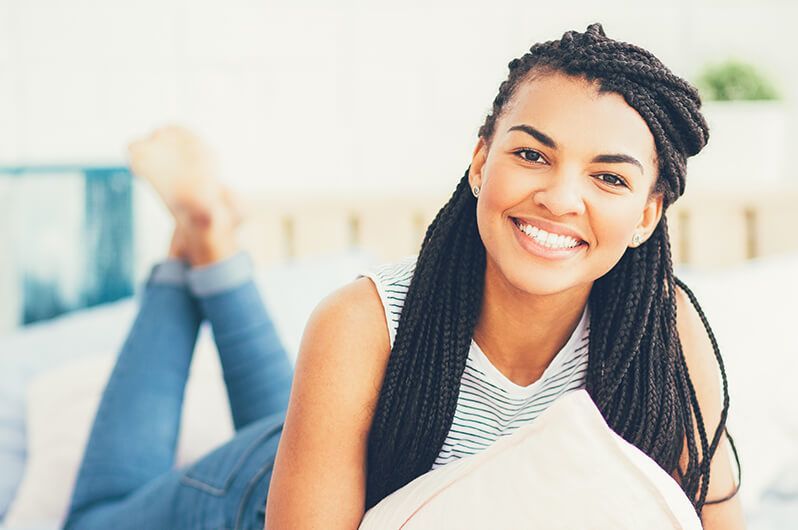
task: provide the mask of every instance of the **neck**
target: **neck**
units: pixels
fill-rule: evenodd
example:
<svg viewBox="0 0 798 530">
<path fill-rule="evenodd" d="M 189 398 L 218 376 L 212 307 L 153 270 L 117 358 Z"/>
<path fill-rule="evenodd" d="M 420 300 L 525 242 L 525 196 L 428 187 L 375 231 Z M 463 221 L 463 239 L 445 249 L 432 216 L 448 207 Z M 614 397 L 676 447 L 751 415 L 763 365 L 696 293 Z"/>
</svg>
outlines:
<svg viewBox="0 0 798 530">
<path fill-rule="evenodd" d="M 553 294 L 537 295 L 521 291 L 509 283 L 488 257 L 487 261 L 482 309 L 474 332 L 474 339 L 491 362 L 509 379 L 517 384 L 525 386 L 537 380 L 571 336 L 578 325 L 592 286 L 592 282 Z"/>
</svg>

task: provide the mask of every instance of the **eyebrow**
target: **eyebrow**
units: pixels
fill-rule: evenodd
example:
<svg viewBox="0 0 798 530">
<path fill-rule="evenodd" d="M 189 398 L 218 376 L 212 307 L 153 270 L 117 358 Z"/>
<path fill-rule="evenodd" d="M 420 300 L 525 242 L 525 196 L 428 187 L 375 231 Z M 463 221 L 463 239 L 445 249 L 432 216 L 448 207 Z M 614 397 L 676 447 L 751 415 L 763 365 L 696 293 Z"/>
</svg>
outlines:
<svg viewBox="0 0 798 530">
<path fill-rule="evenodd" d="M 538 140 L 539 142 L 552 149 L 558 150 L 558 145 L 552 138 L 541 131 L 527 124 L 522 124 L 510 127 L 507 132 L 516 131 L 516 130 L 524 132 Z M 632 156 L 620 153 L 604 154 L 596 155 L 591 161 L 591 163 L 626 163 L 634 165 L 638 167 L 641 173 L 644 172 L 642 164 Z"/>
</svg>

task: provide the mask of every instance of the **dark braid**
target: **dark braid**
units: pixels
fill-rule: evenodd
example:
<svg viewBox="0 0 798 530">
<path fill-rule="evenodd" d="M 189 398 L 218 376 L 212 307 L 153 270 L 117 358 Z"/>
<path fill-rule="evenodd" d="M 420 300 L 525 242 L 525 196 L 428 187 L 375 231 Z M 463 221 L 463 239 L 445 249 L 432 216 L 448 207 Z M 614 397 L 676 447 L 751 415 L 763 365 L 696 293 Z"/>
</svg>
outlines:
<svg viewBox="0 0 798 530">
<path fill-rule="evenodd" d="M 429 470 L 431 463 L 424 457 L 442 445 L 454 414 L 461 375 L 465 367 L 466 354 L 481 305 L 485 258 L 484 249 L 477 230 L 473 198 L 470 192 L 466 173 L 448 203 L 440 211 L 426 232 L 411 285 L 406 298 L 369 438 L 368 486 L 367 501 L 369 507 L 413 478 Z M 385 454 L 396 455 L 391 458 L 378 457 Z M 430 353 L 426 355 L 415 354 L 421 351 Z"/>
<path fill-rule="evenodd" d="M 726 375 L 716 340 L 692 292 L 674 275 L 665 213 L 646 243 L 628 250 L 610 271 L 594 282 L 588 301 L 591 317 L 586 389 L 613 430 L 646 453 L 670 474 L 679 473 L 682 487 L 699 515 L 706 500 L 711 458 L 725 428 L 728 406 Z M 426 233 L 401 315 L 368 441 L 367 508 L 430 469 L 448 433 L 455 411 L 460 382 L 482 301 L 486 255 L 476 224 L 476 202 L 469 189 L 469 166 L 447 204 L 439 211 Z M 600 23 L 593 23 L 583 33 L 568 31 L 558 40 L 534 44 L 527 54 L 510 62 L 508 79 L 504 81 L 478 134 L 490 146 L 497 121 L 521 84 L 556 71 L 598 83 L 599 93 L 618 93 L 645 119 L 656 142 L 658 176 L 650 193 L 662 194 L 664 211 L 685 192 L 686 158 L 697 154 L 709 140 L 708 127 L 700 112 L 701 100 L 696 89 L 669 71 L 654 55 L 639 47 L 607 38 Z M 687 293 L 709 334 L 723 379 L 724 403 L 720 423 L 709 441 L 677 333 L 675 291 L 676 284 Z M 686 438 L 688 459 L 684 473 L 678 466 Z M 695 421 L 699 430 L 697 440 L 692 426 Z"/>
</svg>

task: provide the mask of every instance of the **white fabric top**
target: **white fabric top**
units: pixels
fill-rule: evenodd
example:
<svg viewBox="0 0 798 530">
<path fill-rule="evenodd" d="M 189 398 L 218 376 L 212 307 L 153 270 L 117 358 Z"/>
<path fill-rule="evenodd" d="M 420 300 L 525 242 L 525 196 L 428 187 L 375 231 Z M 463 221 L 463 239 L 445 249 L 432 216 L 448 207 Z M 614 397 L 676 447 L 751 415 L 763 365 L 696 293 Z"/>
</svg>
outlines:
<svg viewBox="0 0 798 530">
<path fill-rule="evenodd" d="M 533 421 L 559 397 L 574 390 L 584 388 L 588 357 L 589 313 L 587 304 L 578 324 L 568 341 L 556 355 L 539 379 L 527 386 L 520 386 L 510 380 L 496 368 L 472 339 L 465 369 L 461 379 L 456 409 L 451 427 L 432 468 L 436 468 L 466 456 L 477 453 L 493 444 L 497 439 L 510 435 L 520 427 Z M 389 328 L 390 342 L 393 348 L 400 315 L 418 256 L 410 256 L 397 262 L 378 266 L 362 273 L 375 283 L 384 307 Z"/>
</svg>

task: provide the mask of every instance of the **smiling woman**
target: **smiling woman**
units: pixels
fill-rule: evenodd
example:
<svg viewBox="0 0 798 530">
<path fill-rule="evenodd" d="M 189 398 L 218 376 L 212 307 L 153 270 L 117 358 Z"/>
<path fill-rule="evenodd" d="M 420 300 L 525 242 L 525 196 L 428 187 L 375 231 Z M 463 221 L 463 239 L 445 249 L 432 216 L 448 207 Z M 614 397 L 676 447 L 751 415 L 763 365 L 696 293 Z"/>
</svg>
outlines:
<svg viewBox="0 0 798 530">
<path fill-rule="evenodd" d="M 526 55 L 509 63 L 510 72 L 479 132 L 469 165 L 452 195 L 428 228 L 418 256 L 371 270 L 321 301 L 307 324 L 293 372 L 252 279 L 251 264 L 237 252 L 234 234 L 243 212 L 217 180 L 213 163 L 202 143 L 182 128 L 168 128 L 130 146 L 133 172 L 151 182 L 176 219 L 169 259 L 154 268 L 145 289 L 140 310 L 103 395 L 77 481 L 66 528 L 264 528 L 355 528 L 369 509 L 429 470 L 478 453 L 533 421 L 563 395 L 584 389 L 609 427 L 659 472 L 688 508 L 694 507 L 705 528 L 738 528 L 742 526 L 725 429 L 729 400 L 722 360 L 709 324 L 690 290 L 673 273 L 665 210 L 685 192 L 685 159 L 699 152 L 709 139 L 697 91 L 642 48 L 609 39 L 598 22 L 582 33 L 568 30 L 560 40 L 535 44 Z M 184 387 L 201 320 L 211 321 L 236 429 L 235 437 L 186 469 L 172 469 Z M 588 513 L 573 510 L 588 527 L 614 527 L 600 510 Z M 579 477 L 563 468 L 556 496 L 567 499 Z M 605 491 L 593 489 L 589 504 L 602 507 Z M 532 451 L 523 458 L 547 459 L 548 453 Z"/>
<path fill-rule="evenodd" d="M 408 289 L 369 438 L 367 507 L 428 470 L 464 404 L 456 391 L 469 366 L 471 337 L 488 359 L 507 379 L 525 384 L 536 380 L 556 361 L 588 307 L 591 333 L 584 385 L 613 430 L 642 450 L 677 480 L 699 514 L 735 491 L 725 434 L 728 398 L 722 361 L 709 325 L 686 285 L 674 277 L 664 211 L 685 192 L 686 159 L 701 151 L 710 136 L 697 90 L 671 72 L 649 52 L 631 44 L 610 40 L 597 22 L 584 33 L 569 31 L 560 40 L 535 44 L 526 55 L 509 62 L 510 76 L 501 84 L 491 112 L 480 129 L 470 165 L 451 198 L 428 228 Z M 703 524 L 730 529 L 743 524 L 737 498 L 713 507 Z M 695 309 L 683 303 L 687 294 Z"/>
</svg>

